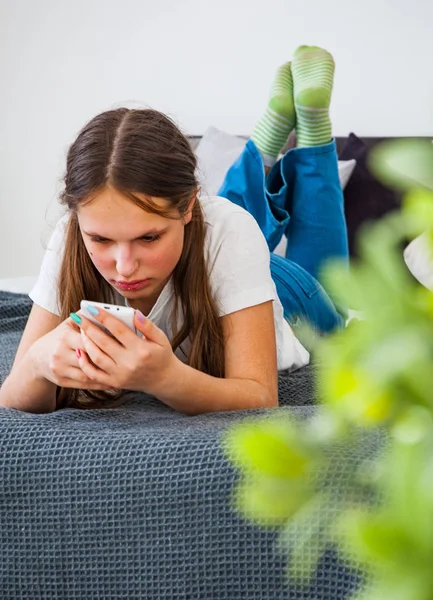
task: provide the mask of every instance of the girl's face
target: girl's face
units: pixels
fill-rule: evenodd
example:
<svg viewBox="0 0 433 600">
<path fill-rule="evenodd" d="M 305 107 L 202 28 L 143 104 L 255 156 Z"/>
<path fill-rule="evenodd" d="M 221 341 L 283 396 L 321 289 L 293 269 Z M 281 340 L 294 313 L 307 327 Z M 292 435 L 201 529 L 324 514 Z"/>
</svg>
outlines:
<svg viewBox="0 0 433 600">
<path fill-rule="evenodd" d="M 115 189 L 107 186 L 95 196 L 91 203 L 79 207 L 77 214 L 79 225 L 85 246 L 95 267 L 108 283 L 127 299 L 132 306 L 148 314 L 171 275 L 181 256 L 184 238 L 184 227 L 191 219 L 192 201 L 188 211 L 182 220 L 177 210 L 172 213 L 176 220 L 145 211 Z M 152 201 L 160 208 L 167 210 L 170 204 L 164 199 L 153 197 Z"/>
</svg>

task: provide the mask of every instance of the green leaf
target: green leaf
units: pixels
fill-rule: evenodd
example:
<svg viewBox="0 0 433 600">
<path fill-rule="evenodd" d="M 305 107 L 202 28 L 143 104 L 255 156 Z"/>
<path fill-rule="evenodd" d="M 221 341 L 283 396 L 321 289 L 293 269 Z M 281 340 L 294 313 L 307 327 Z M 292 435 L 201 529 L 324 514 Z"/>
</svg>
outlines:
<svg viewBox="0 0 433 600">
<path fill-rule="evenodd" d="M 326 505 L 328 500 L 325 494 L 317 493 L 304 503 L 304 504 L 282 530 L 276 546 L 290 552 L 289 560 L 288 577 L 299 582 L 303 581 L 306 583 L 308 579 L 312 577 L 319 561 L 329 541 L 326 534 L 329 523 L 330 508 Z"/>
<path fill-rule="evenodd" d="M 304 477 L 309 473 L 311 466 L 311 458 L 297 435 L 289 418 L 277 420 L 272 419 L 243 423 L 232 428 L 225 438 L 228 456 L 233 463 L 248 470 L 259 471 L 266 475 L 284 478 L 293 478 Z"/>
<path fill-rule="evenodd" d="M 366 588 L 352 596 L 350 600 L 433 600 L 432 585 L 431 578 L 425 573 L 420 574 L 418 571 L 410 572 L 393 571 L 382 578 L 377 577 L 369 588 Z"/>
<path fill-rule="evenodd" d="M 404 198 L 402 210 L 403 216 L 406 221 L 408 230 L 414 237 L 427 231 L 431 232 L 433 229 L 433 192 L 429 190 L 416 188 L 407 192 Z M 431 237 L 427 236 L 426 242 L 430 242 L 430 248 L 427 243 L 427 248 L 432 253 L 433 246 Z"/>
<path fill-rule="evenodd" d="M 392 428 L 392 434 L 399 444 L 411 444 L 418 443 L 429 436 L 433 431 L 433 416 L 431 411 L 422 406 L 410 406 L 399 415 Z"/>
<path fill-rule="evenodd" d="M 369 166 L 373 173 L 386 185 L 400 189 L 405 190 L 415 187 L 425 187 L 433 190 L 433 145 L 429 140 L 415 139 L 409 139 L 391 140 L 380 143 L 370 150 L 369 157 Z"/>
<path fill-rule="evenodd" d="M 346 555 L 351 558 L 353 563 L 359 562 L 367 566 L 374 566 L 375 570 L 386 570 L 399 564 L 406 564 L 411 557 L 413 546 L 410 539 L 398 525 L 392 515 L 382 515 L 371 512 L 363 512 L 358 509 L 352 509 L 343 514 L 339 520 L 338 530 L 343 540 Z"/>
<path fill-rule="evenodd" d="M 310 496 L 310 492 L 307 487 L 299 483 L 294 484 L 287 480 L 277 480 L 263 477 L 259 479 L 249 479 L 239 484 L 236 489 L 235 494 L 235 506 L 237 510 L 241 512 L 248 518 L 267 526 L 284 523 L 300 509 Z"/>
</svg>

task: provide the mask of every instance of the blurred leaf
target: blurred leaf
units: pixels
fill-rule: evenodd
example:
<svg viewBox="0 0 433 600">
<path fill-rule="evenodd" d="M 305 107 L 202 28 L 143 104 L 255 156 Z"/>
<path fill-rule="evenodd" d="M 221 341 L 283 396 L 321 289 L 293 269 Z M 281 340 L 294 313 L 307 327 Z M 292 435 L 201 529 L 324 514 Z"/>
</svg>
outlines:
<svg viewBox="0 0 433 600">
<path fill-rule="evenodd" d="M 403 200 L 402 211 L 408 233 L 415 237 L 426 232 L 430 233 L 427 239 L 430 243 L 430 247 L 433 248 L 431 233 L 433 230 L 433 192 L 426 189 L 415 188 L 407 192 Z"/>
<path fill-rule="evenodd" d="M 369 372 L 370 377 L 385 386 L 393 378 L 416 365 L 420 361 L 429 353 L 429 340 L 424 339 L 417 327 L 408 327 L 392 332 L 383 339 L 378 339 L 376 344 L 371 347 L 361 358 L 360 362 L 365 372 Z"/>
<path fill-rule="evenodd" d="M 393 289 L 397 290 L 403 285 L 407 284 L 410 280 L 410 276 L 402 259 L 400 250 L 396 247 L 405 234 L 405 224 L 400 212 L 391 212 L 383 218 L 362 228 L 358 240 L 358 249 L 365 269 L 370 268 L 375 275 L 378 281 L 384 281 Z"/>
<path fill-rule="evenodd" d="M 433 600 L 433 395 L 431 391 L 433 368 L 433 293 L 423 287 L 412 277 L 403 260 L 402 245 L 408 238 L 423 232 L 433 260 L 433 145 L 423 140 L 402 140 L 382 144 L 371 152 L 372 170 L 386 183 L 404 190 L 412 188 L 404 199 L 402 209 L 363 229 L 359 238 L 359 260 L 353 261 L 349 270 L 341 261 L 329 261 L 321 274 L 321 280 L 331 297 L 341 305 L 359 310 L 364 320 L 351 322 L 349 327 L 323 338 L 306 326 L 299 330 L 313 350 L 317 365 L 316 400 L 321 403 L 317 413 L 306 422 L 278 418 L 244 423 L 230 430 L 225 439 L 227 456 L 245 472 L 236 494 L 236 507 L 252 519 L 270 525 L 282 525 L 279 541 L 290 553 L 290 576 L 299 579 L 309 579 L 325 549 L 342 540 L 342 555 L 357 569 L 362 562 L 368 571 L 370 587 L 358 592 L 353 600 Z M 358 432 L 369 436 L 369 444 Z M 385 442 L 389 444 L 388 451 L 382 451 Z"/>
<path fill-rule="evenodd" d="M 326 516 L 328 512 L 324 510 L 328 500 L 326 495 L 319 493 L 309 499 L 298 511 L 292 520 L 288 521 L 281 531 L 277 544 L 280 549 L 289 552 L 289 560 L 288 577 L 299 582 L 306 582 L 313 574 L 328 542 L 326 533 L 327 523 Z"/>
<path fill-rule="evenodd" d="M 433 292 L 430 290 L 420 285 L 419 285 L 414 289 L 412 297 L 413 303 L 416 309 L 424 313 L 429 320 L 430 318 L 433 325 Z M 432 254 L 432 263 L 433 261 L 433 252 Z"/>
<path fill-rule="evenodd" d="M 336 417 L 327 407 L 322 405 L 318 409 L 311 419 L 309 419 L 306 425 L 306 435 L 315 440 L 318 445 L 323 447 L 331 445 L 336 442 L 344 440 L 350 432 L 350 429 L 345 421 Z"/>
<path fill-rule="evenodd" d="M 430 580 L 427 573 L 423 577 L 419 577 L 419 572 L 406 572 L 393 573 L 393 576 L 384 576 L 380 581 L 376 580 L 371 588 L 366 587 L 366 589 L 352 596 L 350 600 L 433 600 Z"/>
<path fill-rule="evenodd" d="M 374 564 L 377 569 L 383 568 L 385 563 L 407 560 L 410 545 L 404 534 L 396 527 L 396 523 L 390 519 L 386 520 L 374 513 L 363 513 L 359 510 L 352 510 L 343 515 L 339 526 L 344 530 L 344 534 L 350 542 L 350 553 L 359 561 L 367 565 Z"/>
<path fill-rule="evenodd" d="M 236 490 L 235 499 L 235 507 L 247 517 L 264 525 L 272 525 L 284 523 L 309 499 L 310 493 L 307 486 L 302 483 L 285 480 L 279 480 L 264 477 L 260 478 L 252 478 L 240 483 Z"/>
<path fill-rule="evenodd" d="M 292 328 L 294 333 L 295 333 L 296 337 L 301 343 L 310 353 L 314 351 L 317 346 L 320 342 L 320 335 L 314 327 L 309 323 L 304 321 Z"/>
<path fill-rule="evenodd" d="M 426 429 L 418 442 L 411 436 L 402 442 L 400 434 L 395 437 L 391 446 L 380 458 L 381 472 L 377 485 L 382 494 L 382 502 L 376 509 L 362 510 L 347 510 L 339 519 L 336 533 L 342 541 L 345 555 L 354 565 L 361 561 L 369 570 L 371 588 L 354 597 L 364 600 L 380 599 L 384 589 L 410 591 L 410 595 L 402 596 L 398 593 L 396 597 L 418 599 L 423 598 L 433 599 L 433 571 L 431 567 L 433 560 L 433 434 L 430 415 Z M 407 420 L 420 427 L 425 411 L 417 407 L 410 409 Z"/>
<path fill-rule="evenodd" d="M 254 422 L 243 423 L 230 429 L 225 438 L 228 456 L 234 464 L 247 469 L 257 470 L 266 475 L 285 478 L 295 478 L 307 475 L 311 467 L 311 457 L 298 439 L 295 431 L 291 422 L 288 417 L 279 420 L 271 419 L 258 420 Z"/>
<path fill-rule="evenodd" d="M 409 139 L 391 140 L 382 142 L 370 150 L 368 163 L 371 170 L 385 185 L 403 190 L 410 189 L 414 187 L 424 187 L 433 190 L 433 146 L 430 141 L 416 138 Z"/>
<path fill-rule="evenodd" d="M 413 279 L 406 266 L 398 246 L 400 242 L 406 236 L 406 227 L 400 213 L 391 213 L 385 218 L 378 222 L 364 226 L 358 238 L 358 248 L 361 259 L 351 263 L 350 272 L 338 261 L 328 261 L 323 269 L 321 279 L 325 288 L 347 305 L 361 311 L 366 320 L 374 319 L 378 309 L 384 312 L 387 307 L 402 314 L 403 310 L 402 301 L 404 292 L 413 286 Z"/>
<path fill-rule="evenodd" d="M 401 444 L 411 444 L 418 443 L 433 433 L 433 416 L 431 411 L 424 407 L 420 406 L 409 406 L 399 417 L 394 424 L 392 428 L 392 434 Z"/>
<path fill-rule="evenodd" d="M 352 365 L 342 363 L 323 369 L 319 381 L 325 401 L 332 409 L 342 413 L 351 421 L 365 426 L 380 425 L 391 416 L 393 405 L 392 395 L 373 380 L 368 372 Z"/>
</svg>

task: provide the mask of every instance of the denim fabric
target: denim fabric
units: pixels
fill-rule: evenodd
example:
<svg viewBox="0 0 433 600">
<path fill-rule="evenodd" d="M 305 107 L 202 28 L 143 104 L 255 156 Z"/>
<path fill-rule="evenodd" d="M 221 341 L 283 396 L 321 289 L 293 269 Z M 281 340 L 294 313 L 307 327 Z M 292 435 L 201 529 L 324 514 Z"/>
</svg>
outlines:
<svg viewBox="0 0 433 600">
<path fill-rule="evenodd" d="M 321 332 L 328 332 L 343 325 L 344 320 L 338 312 L 345 312 L 340 306 L 338 310 L 319 282 L 321 268 L 328 258 L 337 258 L 348 264 L 348 248 L 343 196 L 338 173 L 338 166 L 335 141 L 323 146 L 307 148 L 296 148 L 288 151 L 273 167 L 266 178 L 262 157 L 253 141 L 249 139 L 243 152 L 227 173 L 218 195 L 226 198 L 245 209 L 253 215 L 262 230 L 271 253 L 285 234 L 288 240 L 286 258 L 271 254 L 271 272 L 286 317 L 291 324 L 306 320 Z"/>
<path fill-rule="evenodd" d="M 283 307 L 285 317 L 293 328 L 305 322 L 311 325 L 319 332 L 325 334 L 344 326 L 344 318 L 336 309 L 334 304 L 318 280 L 311 276 L 308 272 L 293 261 L 272 253 L 270 265 L 272 277 L 275 283 L 278 295 Z"/>
</svg>

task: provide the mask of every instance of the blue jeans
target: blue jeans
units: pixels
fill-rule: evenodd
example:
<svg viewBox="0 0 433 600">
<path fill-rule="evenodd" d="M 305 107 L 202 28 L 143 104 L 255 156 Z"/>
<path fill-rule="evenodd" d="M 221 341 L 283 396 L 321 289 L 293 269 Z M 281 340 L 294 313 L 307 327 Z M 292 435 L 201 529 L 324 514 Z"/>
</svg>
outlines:
<svg viewBox="0 0 433 600">
<path fill-rule="evenodd" d="M 344 326 L 345 309 L 336 306 L 318 280 L 321 268 L 327 259 L 336 257 L 348 264 L 348 243 L 342 191 L 339 178 L 335 140 L 325 146 L 290 149 L 272 168 L 266 178 L 262 156 L 253 141 L 249 139 L 243 152 L 227 173 L 218 195 L 226 198 L 250 212 L 258 223 L 266 239 L 270 252 L 270 263 L 271 273 L 287 320 L 293 325 L 306 321 L 322 334 Z M 284 234 L 288 237 L 286 256 L 282 257 L 272 253 Z"/>
</svg>

